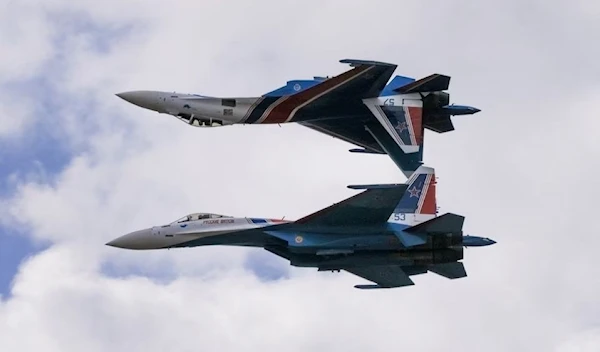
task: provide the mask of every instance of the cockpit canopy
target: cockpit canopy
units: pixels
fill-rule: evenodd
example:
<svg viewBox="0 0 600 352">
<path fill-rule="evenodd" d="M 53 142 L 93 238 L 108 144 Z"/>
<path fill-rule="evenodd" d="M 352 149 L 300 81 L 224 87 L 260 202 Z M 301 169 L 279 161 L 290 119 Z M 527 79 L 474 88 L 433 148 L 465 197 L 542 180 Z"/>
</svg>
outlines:
<svg viewBox="0 0 600 352">
<path fill-rule="evenodd" d="M 181 223 L 206 219 L 227 218 L 233 218 L 230 216 L 228 216 L 210 213 L 193 213 L 188 215 L 173 222 L 174 223 Z"/>
</svg>

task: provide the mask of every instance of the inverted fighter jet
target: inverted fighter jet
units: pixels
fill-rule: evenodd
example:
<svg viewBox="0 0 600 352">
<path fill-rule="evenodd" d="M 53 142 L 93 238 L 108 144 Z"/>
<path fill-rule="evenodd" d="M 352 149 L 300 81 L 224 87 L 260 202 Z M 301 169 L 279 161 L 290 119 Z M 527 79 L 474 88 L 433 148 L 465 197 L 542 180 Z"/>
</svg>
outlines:
<svg viewBox="0 0 600 352">
<path fill-rule="evenodd" d="M 361 147 L 349 150 L 353 152 L 379 154 L 388 154 L 407 177 L 422 164 L 424 128 L 440 133 L 454 130 L 450 116 L 473 114 L 481 110 L 469 106 L 449 105 L 449 94 L 443 91 L 449 88 L 450 77 L 439 74 L 434 74 L 419 80 L 397 75 L 387 84 L 397 65 L 382 62 L 345 59 L 340 62 L 350 64 L 353 68 L 335 77 L 315 77 L 311 80 L 292 80 L 282 87 L 259 97 L 243 98 L 220 98 L 197 95 L 152 91 L 133 91 L 116 94 L 123 99 L 144 108 L 174 116 L 188 124 L 198 127 L 216 127 L 237 124 L 277 124 L 294 122 Z"/>
<path fill-rule="evenodd" d="M 463 235 L 464 216 L 448 213 L 437 217 L 435 170 L 421 165 L 404 184 L 356 185 L 347 187 L 354 189 L 365 189 L 361 193 L 295 221 L 227 216 L 208 213 L 191 214 L 169 224 L 136 231 L 110 241 L 107 245 L 121 248 L 142 250 L 219 245 L 261 247 L 272 253 L 289 260 L 292 266 L 303 267 L 314 267 L 321 271 L 347 271 L 374 283 L 354 286 L 361 289 L 402 287 L 415 284 L 410 277 L 430 271 L 450 279 L 455 279 L 467 276 L 463 263 L 463 246 L 486 246 L 496 243 L 491 239 L 474 236 Z"/>
</svg>

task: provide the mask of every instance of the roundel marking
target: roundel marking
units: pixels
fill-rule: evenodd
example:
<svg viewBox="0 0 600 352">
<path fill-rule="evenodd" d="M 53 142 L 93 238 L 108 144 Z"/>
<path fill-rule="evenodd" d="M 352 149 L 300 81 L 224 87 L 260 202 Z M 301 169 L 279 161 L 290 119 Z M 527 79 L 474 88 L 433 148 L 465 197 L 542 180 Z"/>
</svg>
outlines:
<svg viewBox="0 0 600 352">
<path fill-rule="evenodd" d="M 299 91 L 301 88 L 300 84 L 296 83 L 293 87 L 293 88 L 295 91 Z"/>
<path fill-rule="evenodd" d="M 299 235 L 298 234 L 295 238 L 295 242 L 298 243 L 298 244 L 303 242 L 303 237 Z"/>
</svg>

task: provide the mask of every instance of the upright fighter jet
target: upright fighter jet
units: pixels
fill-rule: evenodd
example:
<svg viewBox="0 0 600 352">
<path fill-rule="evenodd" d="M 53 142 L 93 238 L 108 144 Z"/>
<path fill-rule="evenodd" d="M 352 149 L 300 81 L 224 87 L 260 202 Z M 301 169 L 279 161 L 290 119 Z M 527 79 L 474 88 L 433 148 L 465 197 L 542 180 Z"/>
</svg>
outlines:
<svg viewBox="0 0 600 352">
<path fill-rule="evenodd" d="M 440 133 L 448 132 L 454 129 L 450 116 L 473 114 L 481 110 L 469 106 L 449 105 L 449 94 L 443 91 L 449 88 L 450 76 L 434 74 L 418 80 L 397 75 L 387 84 L 397 65 L 374 61 L 344 59 L 339 62 L 349 64 L 353 68 L 335 77 L 315 77 L 311 80 L 292 80 L 282 87 L 259 97 L 237 97 L 220 98 L 197 95 L 154 91 L 133 91 L 116 94 L 121 98 L 135 105 L 161 113 L 170 114 L 193 126 L 202 127 L 214 127 L 238 124 L 277 124 L 294 122 L 361 147 L 349 150 L 353 152 L 380 154 L 388 154 L 408 178 L 422 163 L 424 128 Z"/>
<path fill-rule="evenodd" d="M 390 184 L 347 186 L 353 189 L 366 189 L 361 193 L 295 221 L 288 221 L 258 218 L 234 217 L 209 213 L 193 213 L 169 224 L 136 231 L 110 241 L 107 245 L 120 248 L 142 250 L 219 245 L 261 247 L 274 254 L 289 260 L 291 265 L 299 267 L 314 267 L 321 271 L 347 271 L 374 283 L 355 285 L 360 289 L 389 288 L 413 285 L 410 276 L 432 272 L 450 279 L 455 279 L 467 276 L 463 263 L 463 247 L 493 245 L 495 241 L 482 237 L 463 235 L 464 217 L 453 213 L 437 216 L 436 193 L 436 182 L 433 168 L 420 166 L 405 184 Z"/>
</svg>

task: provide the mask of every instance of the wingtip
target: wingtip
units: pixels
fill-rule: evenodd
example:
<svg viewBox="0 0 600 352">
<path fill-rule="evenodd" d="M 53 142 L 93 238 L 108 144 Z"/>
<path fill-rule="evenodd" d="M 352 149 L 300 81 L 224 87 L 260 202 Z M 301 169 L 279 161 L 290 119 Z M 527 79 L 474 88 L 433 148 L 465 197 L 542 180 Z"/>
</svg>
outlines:
<svg viewBox="0 0 600 352">
<path fill-rule="evenodd" d="M 356 284 L 358 285 L 354 285 L 354 288 L 363 290 L 376 289 L 389 289 L 398 287 L 396 286 L 385 286 L 377 284 Z"/>
<path fill-rule="evenodd" d="M 378 285 L 374 284 L 356 284 L 358 285 L 354 285 L 354 288 L 362 290 L 369 289 L 375 289 L 382 288 Z"/>
<path fill-rule="evenodd" d="M 385 62 L 370 60 L 354 59 L 350 59 L 346 58 L 339 61 L 341 63 L 350 64 L 351 67 L 354 67 L 362 65 L 383 66 L 398 66 L 395 64 Z"/>
</svg>

